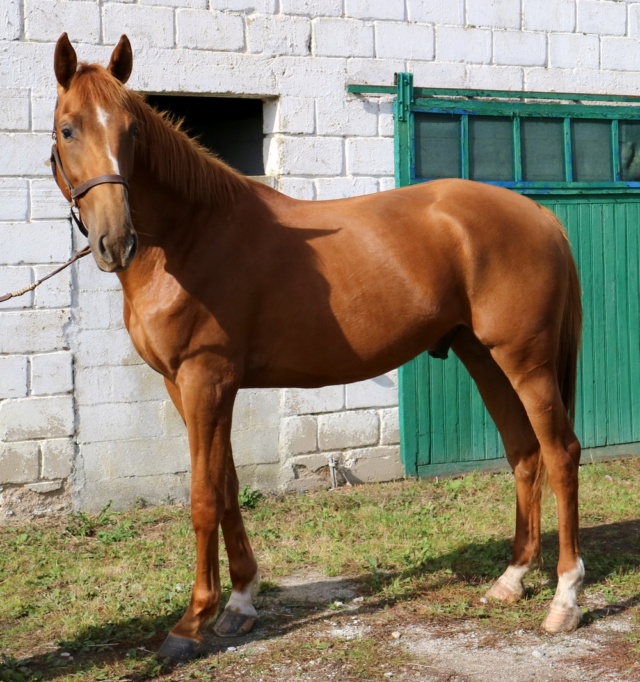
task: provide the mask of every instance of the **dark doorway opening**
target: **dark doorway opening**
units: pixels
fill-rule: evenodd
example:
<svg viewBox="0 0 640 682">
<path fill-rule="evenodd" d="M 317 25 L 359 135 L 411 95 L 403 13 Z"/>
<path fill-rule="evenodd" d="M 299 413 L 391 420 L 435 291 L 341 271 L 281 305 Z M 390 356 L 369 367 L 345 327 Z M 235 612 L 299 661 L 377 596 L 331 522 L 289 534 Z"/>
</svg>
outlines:
<svg viewBox="0 0 640 682">
<path fill-rule="evenodd" d="M 205 147 L 216 154 L 227 163 L 244 174 L 256 176 L 264 175 L 263 148 L 263 101 L 258 99 L 211 97 L 185 95 L 148 95 L 146 99 L 150 105 L 159 110 L 169 112 L 175 117 L 184 120 L 184 129 L 190 135 L 196 138 Z"/>
</svg>

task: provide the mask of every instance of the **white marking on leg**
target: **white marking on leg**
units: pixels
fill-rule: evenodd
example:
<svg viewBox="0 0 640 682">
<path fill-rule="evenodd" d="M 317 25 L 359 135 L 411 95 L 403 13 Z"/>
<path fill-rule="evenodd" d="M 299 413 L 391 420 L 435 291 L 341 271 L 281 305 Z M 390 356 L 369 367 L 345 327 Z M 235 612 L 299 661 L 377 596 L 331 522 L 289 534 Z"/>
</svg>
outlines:
<svg viewBox="0 0 640 682">
<path fill-rule="evenodd" d="M 584 565 L 582 559 L 578 558 L 575 568 L 562 574 L 559 576 L 557 589 L 552 604 L 552 608 L 558 608 L 565 611 L 577 606 L 577 597 L 582 585 L 583 580 L 585 573 Z"/>
<path fill-rule="evenodd" d="M 108 131 L 107 136 L 106 151 L 107 157 L 111 160 L 113 167 L 113 172 L 116 174 L 120 174 L 118 161 L 113 154 L 110 147 L 108 140 Z M 105 110 L 98 106 L 96 108 L 98 123 L 103 126 L 106 131 L 109 115 Z"/>
<path fill-rule="evenodd" d="M 257 617 L 257 612 L 253 605 L 253 599 L 257 593 L 260 580 L 259 576 L 256 572 L 256 575 L 250 584 L 242 591 L 233 590 L 225 609 L 247 616 Z"/>
<path fill-rule="evenodd" d="M 530 565 L 520 565 L 522 566 L 509 565 L 505 571 L 498 580 L 504 584 L 515 593 L 518 593 L 522 591 L 522 581 L 525 575 L 530 569 Z"/>
</svg>

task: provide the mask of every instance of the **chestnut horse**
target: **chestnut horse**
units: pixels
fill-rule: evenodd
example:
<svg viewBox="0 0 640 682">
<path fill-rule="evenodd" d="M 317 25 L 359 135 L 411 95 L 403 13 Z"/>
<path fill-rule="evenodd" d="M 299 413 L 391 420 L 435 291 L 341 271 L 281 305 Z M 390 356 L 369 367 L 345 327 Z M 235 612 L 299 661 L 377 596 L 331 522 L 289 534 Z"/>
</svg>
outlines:
<svg viewBox="0 0 640 682">
<path fill-rule="evenodd" d="M 101 270 L 118 273 L 124 297 L 124 319 L 139 356 L 164 377 L 168 392 L 187 426 L 192 468 L 191 504 L 196 543 L 195 581 L 188 609 L 162 645 L 161 654 L 185 660 L 205 650 L 201 628 L 219 612 L 218 527 L 222 530 L 228 554 L 233 593 L 214 629 L 222 637 L 247 633 L 257 617 L 252 601 L 258 581 L 257 565 L 242 521 L 230 441 L 232 409 L 237 391 L 244 387 L 314 387 L 362 380 L 382 374 L 426 350 L 441 356 L 451 347 L 469 370 L 500 432 L 515 477 L 517 496 L 515 543 L 510 564 L 487 594 L 510 603 L 524 596 L 523 577 L 540 556 L 540 474 L 544 468 L 557 499 L 560 547 L 557 590 L 543 627 L 550 632 L 572 631 L 582 618 L 576 599 L 584 574 L 578 542 L 578 468 L 581 448 L 571 426 L 582 315 L 578 277 L 565 230 L 551 213 L 534 202 L 508 190 L 463 180 L 443 180 L 356 198 L 315 202 L 295 200 L 240 174 L 206 152 L 177 126 L 124 86 L 133 67 L 130 41 L 122 35 L 107 67 L 80 63 L 65 33 L 56 44 L 54 66 L 59 89 L 54 131 L 54 174 L 63 193 L 82 214 L 94 259 Z"/>
</svg>

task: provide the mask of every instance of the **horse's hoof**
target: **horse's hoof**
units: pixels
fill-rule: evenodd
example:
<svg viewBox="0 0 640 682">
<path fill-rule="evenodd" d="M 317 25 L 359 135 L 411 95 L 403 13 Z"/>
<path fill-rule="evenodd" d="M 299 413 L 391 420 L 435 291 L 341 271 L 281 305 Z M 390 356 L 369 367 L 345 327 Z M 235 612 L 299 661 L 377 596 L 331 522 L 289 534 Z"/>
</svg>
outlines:
<svg viewBox="0 0 640 682">
<path fill-rule="evenodd" d="M 502 602 L 510 604 L 518 602 L 524 595 L 524 589 L 520 583 L 517 588 L 508 584 L 500 578 L 499 578 L 485 594 L 486 598 L 498 600 Z"/>
<path fill-rule="evenodd" d="M 567 609 L 561 609 L 552 605 L 544 621 L 542 626 L 545 631 L 551 634 L 567 633 L 576 630 L 582 619 L 582 613 L 579 607 L 573 606 Z"/>
<path fill-rule="evenodd" d="M 169 633 L 158 652 L 158 656 L 181 662 L 192 660 L 206 653 L 207 649 L 205 644 L 192 639 Z"/>
<path fill-rule="evenodd" d="M 246 615 L 227 609 L 225 609 L 220 617 L 217 621 L 214 627 L 215 634 L 221 637 L 236 637 L 248 634 L 253 628 L 257 620 L 257 616 Z"/>
</svg>

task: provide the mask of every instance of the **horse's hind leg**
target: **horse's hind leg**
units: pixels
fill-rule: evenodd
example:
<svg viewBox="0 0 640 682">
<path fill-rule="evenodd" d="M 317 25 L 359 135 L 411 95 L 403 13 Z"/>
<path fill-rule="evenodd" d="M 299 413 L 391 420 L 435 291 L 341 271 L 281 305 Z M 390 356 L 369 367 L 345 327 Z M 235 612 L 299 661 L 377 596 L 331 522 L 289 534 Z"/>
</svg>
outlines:
<svg viewBox="0 0 640 682">
<path fill-rule="evenodd" d="M 537 484 L 539 453 L 539 445 L 523 406 L 512 386 L 487 349 L 468 328 L 464 328 L 457 335 L 451 347 L 465 366 L 474 380 L 486 406 L 500 433 L 508 461 L 513 471 L 516 485 L 516 528 L 511 562 L 505 571 L 488 591 L 486 596 L 508 602 L 518 601 L 524 594 L 523 577 L 537 563 L 540 555 L 540 488 Z"/>
<path fill-rule="evenodd" d="M 549 345 L 539 336 L 534 348 L 531 343 L 518 348 L 497 347 L 492 350 L 492 354 L 509 379 L 523 405 L 540 446 L 541 455 L 548 474 L 548 481 L 557 499 L 559 541 L 558 586 L 549 612 L 543 624 L 544 629 L 552 633 L 573 631 L 581 621 L 581 611 L 577 604 L 577 597 L 584 575 L 584 567 L 580 556 L 578 530 L 578 475 L 580 455 L 580 445 L 573 430 L 560 394 L 555 365 L 554 353 L 549 351 Z"/>
<path fill-rule="evenodd" d="M 221 525 L 227 551 L 232 585 L 232 594 L 214 628 L 216 634 L 223 637 L 241 636 L 251 631 L 257 619 L 257 613 L 253 604 L 260 582 L 258 568 L 245 529 L 238 500 L 239 486 L 235 467 L 230 457 L 227 472 L 225 510 Z"/>
</svg>

